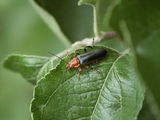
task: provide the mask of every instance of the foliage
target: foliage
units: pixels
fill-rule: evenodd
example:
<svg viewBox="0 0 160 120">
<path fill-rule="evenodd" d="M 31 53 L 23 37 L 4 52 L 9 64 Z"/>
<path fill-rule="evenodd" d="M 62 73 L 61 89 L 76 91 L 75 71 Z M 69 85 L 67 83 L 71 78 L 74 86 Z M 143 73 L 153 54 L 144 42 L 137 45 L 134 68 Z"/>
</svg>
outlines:
<svg viewBox="0 0 160 120">
<path fill-rule="evenodd" d="M 20 54 L 34 55 L 43 56 L 47 56 L 49 57 L 48 51 L 49 51 L 56 54 L 56 53 L 61 51 L 65 49 L 64 43 L 61 42 L 46 25 L 44 22 L 38 15 L 28 0 L 0 0 L 0 120 L 31 120 L 30 109 L 29 111 L 30 102 L 33 96 L 33 85 L 32 85 L 28 82 L 24 81 L 22 77 L 18 74 L 16 74 L 6 69 L 4 69 L 3 64 L 4 58 L 13 53 Z"/>
<path fill-rule="evenodd" d="M 23 77 L 29 81 L 30 82 L 34 84 L 36 84 L 38 73 L 39 73 L 41 68 L 43 67 L 45 63 L 49 61 L 49 58 L 45 57 L 33 56 L 26 55 L 28 56 L 22 55 L 12 55 L 10 56 L 9 56 L 7 60 L 5 60 L 4 66 L 7 68 L 12 69 L 10 70 L 15 71 L 21 73 Z"/>
<path fill-rule="evenodd" d="M 32 102 L 32 106 L 33 118 L 36 120 L 42 119 L 49 120 L 55 119 L 59 120 L 66 119 L 83 119 L 87 120 L 91 119 L 96 120 L 117 119 L 119 118 L 127 120 L 128 119 L 135 119 L 141 107 L 144 96 L 144 90 L 141 86 L 139 78 L 135 75 L 136 71 L 132 68 L 132 63 L 130 63 L 130 59 L 132 58 L 128 52 L 123 53 L 121 55 L 114 51 L 107 48 L 108 54 L 106 58 L 98 64 L 94 65 L 91 65 L 91 67 L 100 71 L 97 75 L 97 70 L 88 69 L 84 69 L 80 76 L 80 80 L 77 79 L 77 70 L 66 71 L 65 64 L 63 61 L 59 64 L 56 69 L 51 70 L 45 77 L 39 81 L 35 89 L 35 93 L 34 98 Z M 63 60 L 67 62 L 67 57 Z"/>
<path fill-rule="evenodd" d="M 105 35 L 107 31 L 113 30 L 120 36 L 116 39 L 116 43 L 112 38 L 108 43 L 100 42 L 107 50 L 107 56 L 96 64 L 90 64 L 91 68 L 82 70 L 79 81 L 77 77 L 77 69 L 67 70 L 65 64 L 71 60 L 64 56 L 62 61 L 55 57 L 51 58 L 43 57 L 30 56 L 18 55 L 10 56 L 5 62 L 5 67 L 22 74 L 25 78 L 30 80 L 34 83 L 36 83 L 34 90 L 34 95 L 31 106 L 32 116 L 34 120 L 66 120 L 82 119 L 87 120 L 134 120 L 136 119 L 143 120 L 144 111 L 157 111 L 153 114 L 148 114 L 148 116 L 154 119 L 159 119 L 159 116 L 154 114 L 159 114 L 158 107 L 160 107 L 159 82 L 160 76 L 158 72 L 160 69 L 159 63 L 160 59 L 159 46 L 159 30 L 160 24 L 158 19 L 160 10 L 158 5 L 159 1 L 157 0 L 149 1 L 129 0 L 131 1 L 121 0 L 87 0 L 73 1 L 43 0 L 36 0 L 32 2 L 40 14 L 60 40 L 62 40 L 65 44 L 71 48 L 70 43 L 92 35 L 91 25 L 93 21 L 93 29 L 96 38 L 106 40 Z M 143 106 L 143 102 L 145 94 L 144 91 L 144 84 L 151 91 L 151 95 L 147 95 L 146 100 L 149 98 L 154 99 Z M 92 6 L 93 10 L 93 19 L 91 21 L 92 16 L 90 6 Z M 100 70 L 100 75 L 94 70 L 92 68 Z M 155 105 L 154 110 L 150 108 L 150 104 Z M 71 55 L 74 56 L 74 50 L 70 49 Z M 77 48 L 82 55 L 83 49 Z M 103 46 L 95 46 L 94 49 L 100 48 Z M 122 52 L 118 52 L 112 49 L 113 48 Z M 123 44 L 121 49 L 119 44 Z M 106 48 L 106 46 L 110 46 L 111 48 Z M 147 105 L 146 109 L 144 109 L 145 105 Z"/>
</svg>

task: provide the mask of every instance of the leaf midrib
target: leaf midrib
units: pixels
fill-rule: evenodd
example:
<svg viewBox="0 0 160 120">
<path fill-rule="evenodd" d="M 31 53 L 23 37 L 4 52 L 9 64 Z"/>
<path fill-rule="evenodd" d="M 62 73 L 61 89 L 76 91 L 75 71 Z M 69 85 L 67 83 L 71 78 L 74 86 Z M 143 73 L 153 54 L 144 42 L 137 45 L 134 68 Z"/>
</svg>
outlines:
<svg viewBox="0 0 160 120">
<path fill-rule="evenodd" d="M 114 66 L 118 60 L 122 58 L 124 55 L 128 54 L 129 51 L 127 50 L 125 51 L 118 57 L 117 58 L 113 63 L 109 70 L 108 74 L 106 75 L 106 79 L 105 79 L 101 89 L 100 90 L 99 96 L 98 96 L 94 109 L 93 107 L 93 111 L 91 115 L 91 120 L 93 120 L 93 118 L 92 118 L 94 113 L 95 113 L 96 108 L 99 102 L 100 97 L 106 82 L 110 74 L 114 67 Z"/>
</svg>

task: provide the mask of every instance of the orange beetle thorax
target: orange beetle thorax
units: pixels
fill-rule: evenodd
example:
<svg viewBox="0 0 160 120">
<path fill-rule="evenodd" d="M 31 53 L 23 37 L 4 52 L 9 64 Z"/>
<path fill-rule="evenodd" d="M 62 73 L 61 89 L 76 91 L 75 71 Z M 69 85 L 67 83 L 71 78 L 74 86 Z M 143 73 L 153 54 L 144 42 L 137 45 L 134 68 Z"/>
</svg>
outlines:
<svg viewBox="0 0 160 120">
<path fill-rule="evenodd" d="M 69 69 L 76 67 L 79 67 L 80 64 L 78 59 L 75 57 L 68 63 L 67 63 L 66 67 Z"/>
</svg>

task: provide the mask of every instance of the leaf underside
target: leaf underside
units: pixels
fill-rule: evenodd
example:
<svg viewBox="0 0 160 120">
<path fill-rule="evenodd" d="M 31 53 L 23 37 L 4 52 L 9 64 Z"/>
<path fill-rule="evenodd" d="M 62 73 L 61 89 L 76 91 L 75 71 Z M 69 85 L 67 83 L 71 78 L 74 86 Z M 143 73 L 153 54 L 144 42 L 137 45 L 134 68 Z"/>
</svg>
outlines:
<svg viewBox="0 0 160 120">
<path fill-rule="evenodd" d="M 66 0 L 62 2 L 63 1 L 57 0 L 34 0 L 38 5 L 46 11 L 53 17 L 54 17 L 60 28 L 64 35 L 68 38 L 73 42 L 79 40 L 84 39 L 84 37 L 86 37 L 92 34 L 93 34 L 92 27 L 92 9 L 88 7 L 84 6 L 77 6 L 78 2 L 78 0 Z M 53 27 L 54 30 L 55 28 L 54 32 L 56 31 L 55 26 L 51 26 L 49 27 Z M 54 22 L 53 20 L 52 22 Z"/>
<path fill-rule="evenodd" d="M 6 67 L 6 68 L 15 72 L 17 72 L 21 74 L 25 79 L 33 84 L 36 84 L 37 80 L 37 76 L 39 72 L 45 63 L 49 61 L 49 58 L 48 57 L 44 57 L 29 55 L 22 55 L 14 54 L 16 55 L 11 55 L 6 59 L 4 63 L 4 67 Z"/>
<path fill-rule="evenodd" d="M 159 44 L 160 46 L 160 19 L 159 21 L 160 15 L 160 6 L 159 8 L 160 1 L 158 0 L 147 1 L 145 0 L 128 0 L 130 1 L 124 0 L 95 0 L 96 2 L 92 4 L 94 0 L 79 0 L 81 4 L 91 4 L 95 6 L 96 16 L 97 25 L 98 31 L 105 31 L 110 27 L 114 29 L 114 31 L 118 33 L 126 44 L 135 51 L 135 52 L 137 59 L 138 68 L 145 83 L 152 93 L 154 97 L 156 103 L 159 107 L 160 109 L 160 89 L 159 85 L 160 75 L 159 76 L 160 66 L 159 62 L 160 60 L 160 49 Z M 159 110 L 155 110 L 158 114 L 159 114 Z"/>
<path fill-rule="evenodd" d="M 124 0 L 120 0 L 120 2 L 115 8 L 112 13 L 111 21 L 110 21 L 112 26 L 116 32 L 117 31 L 125 40 L 125 41 L 133 43 L 133 47 L 137 56 L 137 62 L 139 70 L 148 88 L 149 88 L 153 95 L 160 109 L 160 86 L 159 88 L 160 80 L 160 74 L 159 76 L 160 66 L 159 62 L 160 60 L 160 46 L 159 48 L 160 42 L 160 19 L 159 21 L 160 15 L 160 6 L 159 8 L 160 1 L 158 0 L 147 1 L 145 0 L 129 0 L 131 1 Z"/>
<path fill-rule="evenodd" d="M 90 66 L 95 69 L 87 68 L 83 69 L 80 75 L 80 80 L 78 80 L 77 75 L 78 71 L 77 69 L 67 70 L 65 66 L 65 62 L 63 61 L 58 65 L 56 69 L 52 70 L 42 79 L 38 83 L 35 89 L 34 94 L 34 98 L 32 102 L 32 106 L 31 109 L 34 120 L 135 120 L 141 108 L 144 95 L 144 90 L 142 87 L 134 69 L 133 65 L 130 61 L 131 56 L 127 53 L 122 54 L 122 55 L 110 49 L 107 49 L 108 55 L 104 59 L 100 61 L 96 64 L 91 64 Z M 65 57 L 64 61 L 69 61 L 69 59 Z"/>
</svg>

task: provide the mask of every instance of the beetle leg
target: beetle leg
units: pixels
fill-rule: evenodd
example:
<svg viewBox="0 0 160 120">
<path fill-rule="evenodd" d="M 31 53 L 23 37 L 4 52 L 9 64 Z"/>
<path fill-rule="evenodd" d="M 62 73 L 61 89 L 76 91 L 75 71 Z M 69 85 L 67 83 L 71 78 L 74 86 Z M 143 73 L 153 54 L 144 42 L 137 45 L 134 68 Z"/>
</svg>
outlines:
<svg viewBox="0 0 160 120">
<path fill-rule="evenodd" d="M 68 51 L 67 50 L 67 57 L 71 59 L 73 58 L 69 55 Z"/>
<path fill-rule="evenodd" d="M 101 71 L 97 69 L 90 66 L 90 68 L 98 73 L 101 73 Z"/>
<path fill-rule="evenodd" d="M 94 64 L 98 63 L 98 60 L 96 60 L 91 63 Z"/>
<path fill-rule="evenodd" d="M 82 70 L 82 68 L 80 67 L 78 67 L 78 71 L 81 72 Z"/>
<path fill-rule="evenodd" d="M 95 38 L 93 38 L 92 45 L 93 48 L 94 46 L 94 42 Z"/>
<path fill-rule="evenodd" d="M 80 73 L 82 70 L 82 68 L 80 67 L 78 67 L 78 74 L 77 75 L 79 81 L 80 79 Z"/>
<path fill-rule="evenodd" d="M 79 71 L 77 75 L 78 79 L 79 81 L 80 79 L 80 73 Z"/>
<path fill-rule="evenodd" d="M 85 68 L 90 68 L 90 66 L 88 65 L 84 65 Z"/>
<path fill-rule="evenodd" d="M 95 68 L 91 68 L 94 70 L 98 73 L 101 73 L 101 71 Z"/>
<path fill-rule="evenodd" d="M 91 69 L 96 71 L 97 73 L 101 73 L 100 70 L 99 70 L 88 65 L 84 65 L 85 68 L 91 68 Z"/>
</svg>

